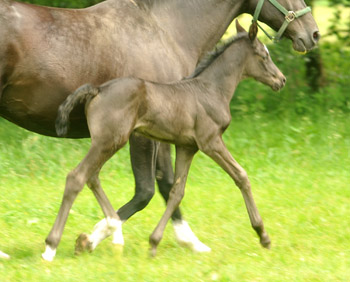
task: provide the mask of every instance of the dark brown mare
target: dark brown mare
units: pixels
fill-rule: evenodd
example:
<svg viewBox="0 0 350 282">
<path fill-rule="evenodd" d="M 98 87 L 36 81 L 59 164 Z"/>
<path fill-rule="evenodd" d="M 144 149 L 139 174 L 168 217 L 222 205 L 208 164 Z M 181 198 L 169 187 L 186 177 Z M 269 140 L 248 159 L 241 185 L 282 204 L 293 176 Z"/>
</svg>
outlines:
<svg viewBox="0 0 350 282">
<path fill-rule="evenodd" d="M 85 158 L 67 177 L 64 200 L 58 216 L 67 216 L 73 201 L 86 182 L 93 192 L 110 224 L 110 229 L 117 228 L 118 218 L 103 191 L 98 178 L 99 171 L 107 160 L 126 144 L 132 132 L 136 132 L 150 138 L 175 144 L 176 148 L 175 173 L 174 185 L 170 192 L 166 210 L 158 225 L 150 237 L 153 256 L 162 237 L 166 225 L 174 211 L 179 205 L 184 195 L 185 184 L 192 159 L 195 153 L 200 150 L 210 157 L 230 175 L 242 193 L 252 226 L 260 238 L 260 242 L 265 248 L 270 248 L 270 240 L 254 201 L 246 172 L 234 159 L 227 149 L 222 139 L 222 135 L 230 123 L 231 117 L 229 105 L 238 84 L 244 78 L 251 77 L 270 86 L 275 92 L 284 86 L 286 79 L 270 58 L 267 48 L 256 38 L 257 24 L 252 24 L 249 34 L 236 22 L 238 36 L 225 45 L 207 60 L 200 64 L 193 76 L 187 79 L 169 84 L 155 83 L 132 77 L 115 79 L 96 87 L 86 84 L 69 96 L 59 109 L 56 128 L 59 137 L 67 134 L 70 111 L 80 102 L 85 102 L 85 111 L 91 136 L 91 147 Z"/>
<path fill-rule="evenodd" d="M 245 13 L 253 14 L 259 0 L 234 0 L 230 1 L 214 0 L 181 0 L 177 1 L 165 0 L 109 0 L 85 9 L 62 9 L 38 6 L 7 0 L 0 0 L 0 116 L 26 129 L 49 136 L 56 136 L 54 122 L 58 107 L 66 97 L 80 85 L 87 83 L 99 84 L 113 78 L 130 75 L 158 82 L 168 82 L 181 79 L 193 71 L 198 61 L 207 51 L 212 49 L 233 19 L 240 14 Z M 157 143 L 141 137 L 133 136 L 130 140 L 130 154 L 136 185 L 134 198 L 127 204 L 118 210 L 119 217 L 124 221 L 137 211 L 145 207 L 154 193 L 155 169 L 161 177 L 157 180 L 161 194 L 166 201 L 173 182 L 169 146 L 162 145 L 155 164 Z M 294 48 L 299 51 L 311 50 L 316 44 L 319 37 L 318 28 L 312 16 L 309 12 L 289 24 L 284 35 L 292 40 Z M 69 138 L 81 138 L 90 137 L 82 106 L 71 113 L 71 128 L 68 134 Z M 267 0 L 262 7 L 259 19 L 277 30 L 284 22 L 284 15 Z M 305 8 L 304 0 L 279 0 L 280 4 L 290 10 L 296 11 Z M 48 246 L 55 249 L 61 237 L 61 231 L 51 233 L 47 240 Z M 190 230 L 182 218 L 179 208 L 173 213 L 173 219 L 181 229 Z M 94 236 L 97 245 L 101 237 Z M 54 226 L 60 225 L 59 230 L 63 229 L 64 222 Z M 196 244 L 192 239 L 191 246 L 196 248 Z"/>
</svg>

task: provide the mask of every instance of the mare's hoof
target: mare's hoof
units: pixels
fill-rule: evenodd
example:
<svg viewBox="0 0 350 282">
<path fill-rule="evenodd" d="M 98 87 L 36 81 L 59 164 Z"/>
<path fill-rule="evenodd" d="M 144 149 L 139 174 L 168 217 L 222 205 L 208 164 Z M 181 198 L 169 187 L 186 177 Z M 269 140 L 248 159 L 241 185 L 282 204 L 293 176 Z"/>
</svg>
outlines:
<svg viewBox="0 0 350 282">
<path fill-rule="evenodd" d="M 75 248 L 75 255 L 79 255 L 85 251 L 91 252 L 93 251 L 92 244 L 89 239 L 89 235 L 85 233 L 81 233 L 83 234 L 80 234 L 76 241 Z"/>
</svg>

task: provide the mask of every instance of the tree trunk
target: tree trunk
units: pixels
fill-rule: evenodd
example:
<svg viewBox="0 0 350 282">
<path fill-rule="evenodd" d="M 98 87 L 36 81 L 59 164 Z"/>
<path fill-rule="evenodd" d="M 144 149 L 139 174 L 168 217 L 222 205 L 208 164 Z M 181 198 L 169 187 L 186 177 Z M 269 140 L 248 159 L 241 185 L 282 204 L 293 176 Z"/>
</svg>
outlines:
<svg viewBox="0 0 350 282">
<path fill-rule="evenodd" d="M 313 92 L 317 92 L 321 87 L 325 86 L 326 82 L 326 80 L 322 59 L 321 52 L 320 48 L 317 48 L 306 54 L 306 80 L 309 86 Z M 307 5 L 313 8 L 314 0 L 307 0 L 305 1 Z"/>
</svg>

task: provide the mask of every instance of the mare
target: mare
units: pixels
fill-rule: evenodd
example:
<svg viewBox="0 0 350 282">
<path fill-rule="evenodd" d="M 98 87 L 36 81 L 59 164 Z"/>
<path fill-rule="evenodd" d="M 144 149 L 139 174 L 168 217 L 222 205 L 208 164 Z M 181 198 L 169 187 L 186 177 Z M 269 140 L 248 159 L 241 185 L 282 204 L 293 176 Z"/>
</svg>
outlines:
<svg viewBox="0 0 350 282">
<path fill-rule="evenodd" d="M 150 138 L 176 145 L 175 175 L 174 184 L 171 189 L 165 212 L 150 238 L 153 256 L 162 237 L 166 224 L 184 196 L 185 183 L 194 154 L 199 150 L 210 157 L 230 175 L 242 193 L 252 226 L 258 234 L 262 246 L 270 248 L 270 240 L 254 201 L 249 181 L 246 172 L 233 158 L 222 140 L 222 135 L 230 123 L 231 117 L 229 105 L 238 84 L 242 79 L 251 77 L 269 86 L 276 91 L 281 89 L 285 84 L 286 79 L 273 62 L 266 47 L 256 37 L 258 28 L 256 23 L 252 24 L 248 33 L 236 22 L 238 35 L 226 44 L 207 60 L 200 64 L 193 75 L 186 79 L 168 84 L 156 83 L 133 77 L 118 78 L 97 86 L 86 84 L 77 89 L 59 108 L 56 126 L 58 136 L 65 136 L 68 131 L 69 114 L 77 104 L 84 102 L 86 115 L 91 137 L 91 146 L 89 152 L 76 168 L 68 174 L 60 216 L 68 215 L 69 209 L 76 196 L 83 188 L 86 182 L 93 192 L 110 224 L 110 228 L 119 228 L 117 224 L 119 220 L 105 194 L 98 179 L 98 174 L 104 163 L 126 144 L 132 132 L 136 132 Z"/>
<path fill-rule="evenodd" d="M 133 76 L 159 82 L 169 82 L 179 80 L 192 72 L 200 59 L 216 44 L 234 18 L 243 13 L 253 14 L 259 0 L 177 0 L 108 0 L 84 9 L 63 9 L 39 6 L 10 0 L 0 0 L 0 116 L 28 130 L 44 135 L 57 137 L 54 125 L 58 107 L 77 87 L 85 83 L 100 84 L 113 78 L 125 76 Z M 157 156 L 158 144 L 145 138 L 132 135 L 130 139 L 130 148 L 131 162 L 135 178 L 135 196 L 117 212 L 123 223 L 136 212 L 144 208 L 153 196 L 156 169 L 161 177 L 157 179 L 159 190 L 166 201 L 173 182 L 169 145 L 161 145 Z M 311 49 L 316 45 L 319 38 L 319 31 L 310 12 L 290 22 L 283 35 L 292 40 L 294 49 L 303 52 Z M 196 250 L 209 250 L 196 237 L 183 219 L 179 209 L 176 209 L 172 217 L 177 238 Z M 272 2 L 265 0 L 257 18 L 277 30 L 285 23 L 285 16 Z M 78 107 L 71 113 L 71 126 L 67 138 L 89 138 L 89 133 L 83 107 Z M 101 222 L 91 238 L 95 247 L 104 237 L 109 235 L 107 225 Z M 297 11 L 306 8 L 303 0 L 277 0 L 288 10 Z M 48 247 L 54 251 L 61 238 L 61 232 L 51 232 L 46 241 Z M 61 229 L 65 222 L 55 223 L 53 230 Z M 117 242 L 122 242 L 119 232 Z"/>
</svg>

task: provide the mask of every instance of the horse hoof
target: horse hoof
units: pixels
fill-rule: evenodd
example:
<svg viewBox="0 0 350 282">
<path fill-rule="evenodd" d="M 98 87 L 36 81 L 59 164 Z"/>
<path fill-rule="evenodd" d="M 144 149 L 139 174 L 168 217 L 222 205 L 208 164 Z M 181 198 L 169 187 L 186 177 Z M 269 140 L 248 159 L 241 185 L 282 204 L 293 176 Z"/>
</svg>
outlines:
<svg viewBox="0 0 350 282">
<path fill-rule="evenodd" d="M 45 251 L 42 255 L 42 259 L 49 262 L 52 262 L 56 254 L 56 249 L 51 248 L 49 245 L 46 245 L 46 247 Z"/>
<path fill-rule="evenodd" d="M 156 257 L 157 251 L 157 247 L 156 246 L 152 246 L 150 250 L 150 255 L 152 258 Z"/>
<path fill-rule="evenodd" d="M 76 239 L 75 250 L 75 255 L 79 255 L 85 251 L 91 252 L 93 251 L 92 244 L 89 239 L 89 235 L 84 233 L 83 233 L 79 235 L 80 236 Z"/>
<path fill-rule="evenodd" d="M 174 227 L 175 236 L 177 241 L 180 245 L 188 248 L 195 252 L 202 253 L 211 251 L 211 248 L 207 246 L 199 240 L 193 232 L 188 224 L 185 220 L 178 220 L 173 222 L 173 229 Z"/>
<path fill-rule="evenodd" d="M 0 253 L 0 259 L 10 259 L 10 256 L 5 253 L 4 254 L 1 250 Z"/>
<path fill-rule="evenodd" d="M 267 236 L 265 237 L 263 237 L 260 241 L 260 243 L 264 248 L 269 249 L 271 248 L 271 241 L 269 237 Z"/>
</svg>

